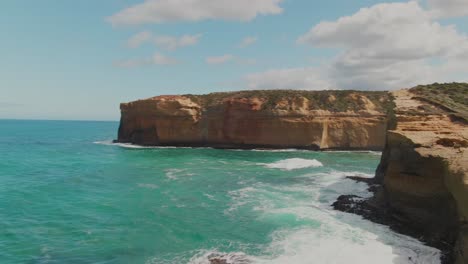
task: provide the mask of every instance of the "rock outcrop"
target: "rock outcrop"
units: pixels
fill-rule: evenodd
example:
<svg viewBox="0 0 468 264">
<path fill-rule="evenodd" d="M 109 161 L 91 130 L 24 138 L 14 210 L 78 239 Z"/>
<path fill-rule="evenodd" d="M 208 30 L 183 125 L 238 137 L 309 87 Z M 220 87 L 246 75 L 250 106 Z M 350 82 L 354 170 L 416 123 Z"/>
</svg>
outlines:
<svg viewBox="0 0 468 264">
<path fill-rule="evenodd" d="M 453 97 L 462 104 L 455 109 L 456 102 L 449 98 L 443 99 L 445 86 L 435 90 L 439 95 L 432 99 L 426 92 L 426 86 L 418 89 L 404 90 L 393 92 L 396 106 L 396 128 L 388 131 L 385 150 L 371 186 L 375 193 L 372 199 L 363 201 L 351 196 L 342 196 L 334 205 L 336 209 L 360 214 L 369 219 L 390 226 L 397 231 L 414 236 L 443 251 L 443 263 L 468 263 L 468 129 L 464 107 L 468 94 L 468 86 L 456 92 L 462 97 Z M 446 99 L 448 104 L 440 103 Z"/>
<path fill-rule="evenodd" d="M 377 179 L 383 183 L 385 200 L 390 207 L 398 211 L 412 225 L 421 227 L 425 236 L 429 242 L 444 242 L 450 245 L 455 245 L 454 251 L 451 257 L 457 263 L 468 263 L 468 235 L 468 126 L 462 121 L 454 122 L 449 112 L 440 109 L 436 106 L 432 106 L 435 111 L 431 111 L 431 105 L 426 102 L 415 99 L 416 95 L 407 90 L 403 90 L 394 93 L 396 106 L 397 120 L 397 128 L 388 132 L 387 145 L 380 165 L 377 172 Z"/>
<path fill-rule="evenodd" d="M 391 107 L 391 97 L 385 92 L 324 91 L 320 92 L 294 91 L 245 91 L 243 92 L 220 93 L 198 96 L 189 95 L 183 96 L 162 96 L 121 104 L 121 121 L 118 138 L 118 142 L 157 146 L 205 146 L 223 148 L 302 148 L 318 150 L 323 149 L 358 149 L 383 150 L 388 121 L 387 112 Z"/>
</svg>

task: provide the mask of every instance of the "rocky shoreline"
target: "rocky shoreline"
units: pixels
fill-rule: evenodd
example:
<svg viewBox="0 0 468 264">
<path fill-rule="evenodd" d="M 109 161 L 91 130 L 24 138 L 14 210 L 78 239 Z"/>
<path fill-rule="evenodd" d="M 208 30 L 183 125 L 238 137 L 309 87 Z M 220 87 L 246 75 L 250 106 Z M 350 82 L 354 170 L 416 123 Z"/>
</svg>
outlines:
<svg viewBox="0 0 468 264">
<path fill-rule="evenodd" d="M 354 195 L 342 195 L 331 206 L 336 210 L 359 215 L 370 221 L 387 226 L 394 231 L 417 239 L 429 246 L 439 249 L 442 253 L 441 258 L 441 264 L 448 264 L 455 263 L 455 259 L 454 248 L 456 244 L 457 229 L 449 233 L 436 235 L 430 231 L 413 222 L 400 212 L 379 198 L 382 194 L 384 187 L 373 179 L 356 177 L 346 177 L 350 179 L 368 184 L 369 191 L 373 193 L 373 198 L 367 199 Z"/>
<path fill-rule="evenodd" d="M 367 199 L 351 195 L 341 196 L 332 206 L 337 210 L 360 215 L 371 221 L 388 226 L 395 231 L 415 238 L 433 247 L 440 249 L 442 253 L 441 260 L 442 264 L 468 264 L 468 125 L 466 111 L 467 107 L 468 85 L 451 84 L 445 85 L 436 85 L 421 87 L 393 92 L 396 106 L 396 127 L 387 131 L 385 148 L 374 179 L 351 178 L 368 184 L 373 196 Z M 443 100 L 449 107 L 440 107 Z M 453 85 L 459 90 L 449 90 Z"/>
</svg>

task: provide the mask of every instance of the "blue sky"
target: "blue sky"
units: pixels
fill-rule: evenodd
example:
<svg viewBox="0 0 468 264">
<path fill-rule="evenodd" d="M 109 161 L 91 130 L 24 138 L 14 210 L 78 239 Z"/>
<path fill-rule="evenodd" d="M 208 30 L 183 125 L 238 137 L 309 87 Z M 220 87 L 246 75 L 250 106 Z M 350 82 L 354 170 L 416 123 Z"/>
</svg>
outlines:
<svg viewBox="0 0 468 264">
<path fill-rule="evenodd" d="M 371 90 L 396 89 L 433 81 L 467 81 L 468 74 L 462 66 L 468 59 L 468 11 L 468 0 L 391 1 L 291 0 L 108 0 L 47 0 L 41 1 L 5 0 L 0 10 L 0 31 L 4 34 L 0 43 L 0 77 L 1 83 L 0 118 L 43 119 L 119 120 L 119 103 L 164 94 L 203 93 L 218 91 L 249 89 L 356 89 Z M 128 43 L 133 36 L 133 44 Z"/>
</svg>

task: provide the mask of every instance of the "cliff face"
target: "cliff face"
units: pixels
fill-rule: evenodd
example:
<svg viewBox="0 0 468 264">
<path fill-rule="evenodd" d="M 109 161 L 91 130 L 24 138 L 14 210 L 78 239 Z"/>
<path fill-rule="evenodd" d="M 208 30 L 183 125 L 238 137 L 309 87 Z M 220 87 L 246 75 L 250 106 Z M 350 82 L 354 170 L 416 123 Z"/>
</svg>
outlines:
<svg viewBox="0 0 468 264">
<path fill-rule="evenodd" d="M 118 141 L 143 145 L 176 146 L 208 146 L 226 148 L 252 148 L 257 147 L 276 148 L 341 149 L 363 149 L 378 150 L 383 148 L 385 141 L 385 132 L 387 128 L 387 110 L 392 101 L 387 93 L 339 92 L 245 91 L 247 92 L 222 93 L 199 96 L 188 95 L 184 96 L 162 96 L 121 104 L 121 119 Z"/>
<path fill-rule="evenodd" d="M 465 120 L 456 112 L 424 98 L 420 98 L 416 91 L 401 90 L 394 93 L 396 106 L 397 128 L 388 132 L 386 147 L 383 153 L 382 160 L 377 171 L 376 179 L 383 185 L 383 189 L 376 197 L 380 207 L 386 207 L 393 211 L 393 217 L 408 227 L 419 230 L 423 239 L 433 245 L 450 252 L 444 259 L 446 263 L 468 263 L 468 127 Z"/>
</svg>

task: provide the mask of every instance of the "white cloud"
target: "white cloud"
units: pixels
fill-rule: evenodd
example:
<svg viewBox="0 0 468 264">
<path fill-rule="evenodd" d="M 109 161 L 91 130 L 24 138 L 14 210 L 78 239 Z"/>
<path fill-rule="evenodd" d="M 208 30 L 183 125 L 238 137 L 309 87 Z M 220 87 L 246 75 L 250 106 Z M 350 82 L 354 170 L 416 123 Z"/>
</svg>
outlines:
<svg viewBox="0 0 468 264">
<path fill-rule="evenodd" d="M 144 2 L 125 9 L 115 14 L 108 18 L 109 22 L 114 25 L 134 25 L 152 23 L 160 23 L 184 21 L 199 21 L 213 19 L 218 19 L 240 21 L 249 21 L 260 15 L 273 15 L 282 13 L 283 9 L 279 6 L 282 0 L 145 0 Z"/>
<path fill-rule="evenodd" d="M 207 57 L 205 61 L 206 61 L 207 64 L 223 64 L 231 61 L 235 59 L 235 57 L 234 56 L 230 54 L 225 54 L 227 55 L 211 57 Z"/>
<path fill-rule="evenodd" d="M 427 0 L 427 3 L 432 15 L 435 17 L 455 17 L 468 16 L 468 0 Z"/>
<path fill-rule="evenodd" d="M 123 60 L 118 61 L 114 62 L 114 66 L 118 67 L 127 68 L 132 68 L 144 66 L 155 65 L 173 65 L 179 63 L 179 61 L 173 58 L 164 55 L 159 53 L 155 53 L 152 57 L 146 58 L 131 59 Z"/>
<path fill-rule="evenodd" d="M 257 37 L 254 37 L 250 36 L 245 38 L 244 38 L 239 45 L 240 48 L 245 48 L 252 45 L 258 41 Z"/>
<path fill-rule="evenodd" d="M 453 44 L 461 44 L 466 41 L 466 37 L 459 34 L 453 26 L 442 26 L 438 23 L 430 20 L 428 13 L 419 6 L 417 2 L 401 3 L 381 4 L 368 8 L 362 9 L 354 15 L 341 18 L 333 22 L 321 22 L 305 35 L 299 38 L 299 42 L 325 47 L 342 47 L 350 49 L 354 52 L 359 53 L 354 55 L 384 59 L 390 58 L 399 59 L 417 59 L 432 56 L 448 54 L 453 50 Z"/>
<path fill-rule="evenodd" d="M 188 46 L 192 46 L 198 43 L 202 35 L 200 34 L 196 34 L 198 35 L 184 35 L 180 37 L 166 36 L 160 35 L 162 36 L 155 36 L 154 41 L 157 46 L 170 51 L 175 50 L 179 48 Z"/>
<path fill-rule="evenodd" d="M 160 65 L 168 65 L 177 64 L 178 62 L 176 59 L 169 57 L 159 53 L 155 53 L 152 58 L 152 60 L 153 64 Z"/>
<path fill-rule="evenodd" d="M 420 83 L 448 80 L 457 76 L 462 69 L 457 61 L 463 56 L 468 54 L 468 40 L 467 36 L 458 32 L 455 26 L 444 26 L 437 22 L 430 13 L 432 11 L 424 10 L 415 0 L 405 3 L 385 3 L 362 9 L 351 16 L 342 17 L 332 22 L 321 22 L 304 35 L 299 38 L 297 42 L 318 47 L 331 48 L 341 48 L 342 51 L 331 64 L 328 75 L 341 88 L 364 89 L 394 89 L 411 86 Z"/>
<path fill-rule="evenodd" d="M 140 32 L 132 36 L 127 42 L 127 46 L 131 48 L 137 48 L 143 44 L 144 43 L 148 41 L 152 38 L 152 36 L 151 32 L 147 31 L 142 31 L 144 32 Z"/>
<path fill-rule="evenodd" d="M 248 89 L 289 89 L 312 90 L 320 90 L 333 89 L 333 86 L 326 77 L 326 73 L 319 69 L 310 67 L 312 68 L 301 68 L 279 69 L 275 69 L 263 72 L 250 74 L 245 77 Z"/>
<path fill-rule="evenodd" d="M 189 35 L 185 35 L 178 37 L 171 36 L 165 35 L 160 35 L 154 36 L 151 32 L 147 31 L 143 31 L 136 34 L 129 38 L 127 42 L 127 46 L 131 48 L 138 48 L 143 44 L 149 42 L 154 42 L 157 46 L 166 50 L 172 51 L 182 47 L 192 46 L 197 44 L 202 36 L 202 34 Z"/>
</svg>

